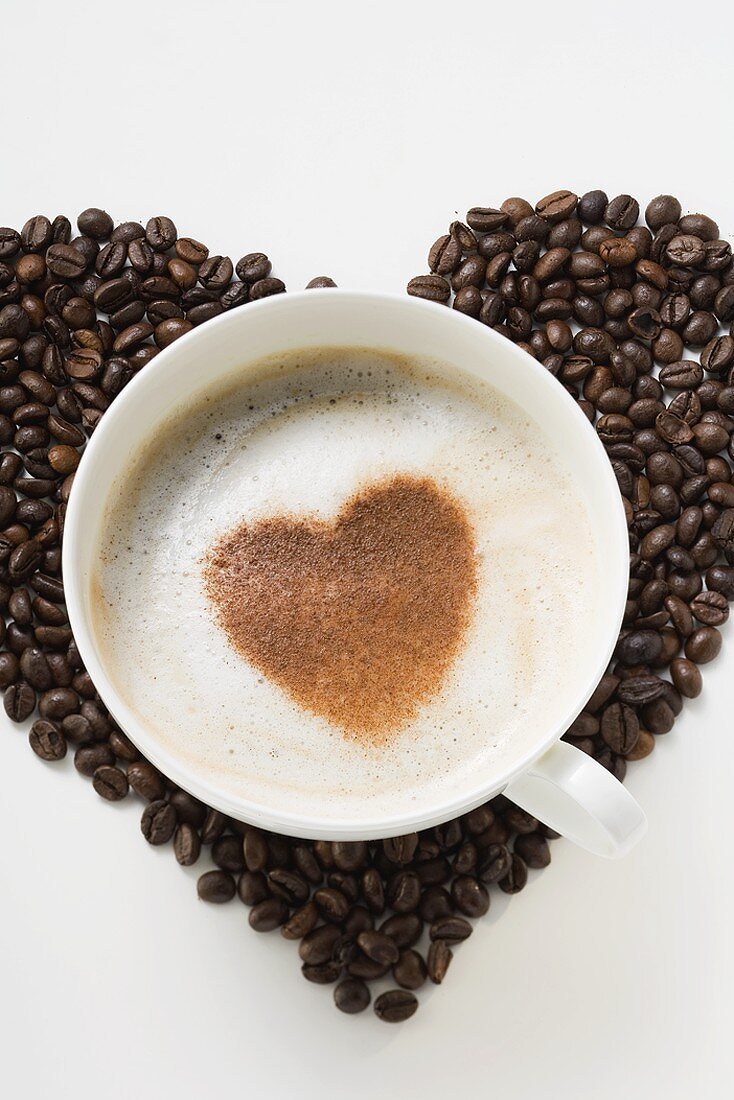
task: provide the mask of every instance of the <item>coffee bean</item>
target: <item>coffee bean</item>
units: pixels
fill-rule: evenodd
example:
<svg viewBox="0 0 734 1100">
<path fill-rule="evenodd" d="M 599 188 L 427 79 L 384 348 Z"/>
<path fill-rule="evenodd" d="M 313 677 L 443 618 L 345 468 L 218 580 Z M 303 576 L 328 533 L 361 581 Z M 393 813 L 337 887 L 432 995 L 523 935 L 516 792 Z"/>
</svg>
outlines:
<svg viewBox="0 0 734 1100">
<path fill-rule="evenodd" d="M 413 946 L 421 936 L 423 928 L 422 920 L 414 913 L 396 914 L 384 920 L 377 930 L 387 935 L 402 949 Z"/>
<path fill-rule="evenodd" d="M 111 235 L 113 228 L 113 221 L 109 214 L 98 208 L 88 208 L 81 213 L 76 221 L 80 233 L 95 240 L 107 240 Z"/>
<path fill-rule="evenodd" d="M 720 653 L 722 638 L 717 628 L 710 626 L 703 626 L 694 631 L 688 638 L 685 645 L 685 657 L 698 664 L 708 663 Z"/>
<path fill-rule="evenodd" d="M 312 289 L 335 288 L 337 285 L 334 280 L 327 276 L 317 276 L 309 281 L 306 285 L 306 289 Z"/>
<path fill-rule="evenodd" d="M 462 251 L 461 245 L 457 238 L 450 234 L 445 234 L 437 239 L 429 251 L 428 260 L 429 270 L 433 273 L 443 276 L 450 274 L 455 271 L 461 261 Z"/>
<path fill-rule="evenodd" d="M 600 190 L 592 190 L 584 194 L 579 200 L 577 210 L 578 215 L 582 222 L 588 225 L 597 225 L 602 221 L 608 201 L 606 193 Z"/>
<path fill-rule="evenodd" d="M 515 850 L 529 868 L 541 869 L 549 865 L 551 858 L 550 850 L 547 839 L 538 833 L 517 836 L 515 843 Z"/>
<path fill-rule="evenodd" d="M 301 939 L 314 929 L 319 919 L 318 911 L 314 902 L 310 901 L 296 910 L 281 928 L 281 933 L 284 938 L 294 940 Z M 255 900 L 247 904 L 256 904 Z"/>
<path fill-rule="evenodd" d="M 535 208 L 535 213 L 551 223 L 555 224 L 569 218 L 576 208 L 579 200 L 577 196 L 570 191 L 560 190 L 552 193 L 539 200 Z"/>
<path fill-rule="evenodd" d="M 442 939 L 437 939 L 431 943 L 427 955 L 426 964 L 428 976 L 434 984 L 441 984 L 444 979 L 453 956 L 451 949 L 446 941 Z"/>
<path fill-rule="evenodd" d="M 525 886 L 527 882 L 527 866 L 522 858 L 517 853 L 513 853 L 511 861 L 510 868 L 507 874 L 499 883 L 500 889 L 509 894 L 514 894 L 522 890 Z"/>
<path fill-rule="evenodd" d="M 126 797 L 129 788 L 127 777 L 121 769 L 110 765 L 100 765 L 93 774 L 93 785 L 96 792 L 104 799 L 110 801 L 118 801 Z"/>
<path fill-rule="evenodd" d="M 697 620 L 708 626 L 720 626 L 729 618 L 729 605 L 726 596 L 717 591 L 706 591 L 695 596 L 690 605 L 690 611 Z"/>
<path fill-rule="evenodd" d="M 67 750 L 67 743 L 57 724 L 40 718 L 32 726 L 29 735 L 29 743 L 34 752 L 42 759 L 46 761 L 56 761 L 64 758 Z"/>
<path fill-rule="evenodd" d="M 509 216 L 505 211 L 492 208 L 474 207 L 467 212 L 466 220 L 471 229 L 476 232 L 487 233 L 492 232 L 502 227 L 507 224 L 509 220 Z"/>
<path fill-rule="evenodd" d="M 115 765 L 115 756 L 107 742 L 88 745 L 83 743 L 76 751 L 74 757 L 74 765 L 78 773 L 91 779 L 99 767 Z"/>
<path fill-rule="evenodd" d="M 678 234 L 671 239 L 666 248 L 666 256 L 673 264 L 683 267 L 696 266 L 704 257 L 703 243 L 701 239 L 691 234 Z"/>
<path fill-rule="evenodd" d="M 356 1014 L 367 1008 L 371 1000 L 371 996 L 367 985 L 358 979 L 352 978 L 345 978 L 334 988 L 334 1002 L 339 1010 L 348 1014 Z"/>
<path fill-rule="evenodd" d="M 213 842 L 211 852 L 212 861 L 221 869 L 233 873 L 238 873 L 244 869 L 244 859 L 242 842 L 239 837 L 232 835 L 223 835 Z M 177 810 L 177 818 L 181 817 Z"/>
<path fill-rule="evenodd" d="M 471 876 L 461 876 L 454 879 L 452 883 L 451 895 L 456 908 L 465 915 L 474 918 L 482 917 L 488 910 L 490 903 L 489 894 L 484 885 Z"/>
<path fill-rule="evenodd" d="M 444 278 L 438 275 L 428 275 L 424 276 L 418 276 L 410 280 L 407 287 L 408 294 L 414 296 L 437 302 L 445 302 L 450 298 L 451 288 Z"/>
<path fill-rule="evenodd" d="M 178 863 L 183 866 L 190 866 L 197 862 L 200 853 L 201 845 L 199 834 L 193 826 L 187 823 L 177 825 L 174 835 L 173 843 L 174 853 Z"/>
<path fill-rule="evenodd" d="M 336 924 L 345 919 L 349 908 L 349 903 L 342 892 L 334 888 L 324 887 L 314 892 L 314 900 L 322 917 L 326 920 Z"/>
<path fill-rule="evenodd" d="M 613 703 L 604 711 L 601 721 L 601 734 L 606 744 L 615 752 L 625 754 L 633 749 L 639 734 L 639 723 L 634 710 L 630 707 L 621 703 Z"/>
<path fill-rule="evenodd" d="M 381 876 L 375 867 L 370 867 L 363 873 L 362 880 L 362 894 L 365 902 L 371 913 L 379 914 L 383 912 L 385 905 L 385 899 L 383 881 Z"/>
<path fill-rule="evenodd" d="M 285 291 L 285 284 L 279 279 L 270 277 L 261 279 L 251 284 L 250 291 L 250 296 L 253 301 L 266 297 L 281 293 Z M 191 310 L 188 317 L 193 320 L 191 314 Z"/>
<path fill-rule="evenodd" d="M 695 361 L 687 360 L 682 360 L 671 364 L 667 364 L 661 368 L 660 377 L 662 384 L 671 389 L 693 389 L 703 381 L 703 369 Z"/>
<path fill-rule="evenodd" d="M 397 963 L 400 953 L 396 944 L 389 936 L 377 931 L 363 931 L 357 937 L 357 942 L 362 951 L 370 958 L 383 965 L 392 965 Z"/>
<path fill-rule="evenodd" d="M 681 205 L 677 199 L 669 195 L 659 195 L 648 203 L 645 212 L 645 219 L 650 229 L 654 232 L 669 224 L 677 223 L 681 213 Z"/>
<path fill-rule="evenodd" d="M 702 690 L 702 679 L 700 671 L 694 663 L 686 658 L 675 658 L 670 665 L 671 676 L 676 689 L 687 698 L 696 698 Z"/>
<path fill-rule="evenodd" d="M 438 919 L 431 924 L 429 931 L 431 940 L 441 939 L 450 944 L 455 944 L 463 941 L 471 935 L 472 927 L 465 918 L 452 916 Z"/>
<path fill-rule="evenodd" d="M 390 1023 L 401 1023 L 413 1016 L 417 1010 L 418 1001 L 411 992 L 396 989 L 387 991 L 378 996 L 374 1003 L 374 1011 L 380 1020 Z"/>
<path fill-rule="evenodd" d="M 150 802 L 143 812 L 141 820 L 141 830 L 146 840 L 153 845 L 161 845 L 167 843 L 173 835 L 177 822 L 175 810 L 169 803 L 161 799 Z"/>
<path fill-rule="evenodd" d="M 162 776 L 151 764 L 144 760 L 140 760 L 132 763 L 127 770 L 127 775 L 130 785 L 137 794 L 151 802 L 158 802 L 164 797 L 165 787 Z"/>
<path fill-rule="evenodd" d="M 65 279 L 77 279 L 85 270 L 87 266 L 87 261 L 84 255 L 74 246 L 67 244 L 53 244 L 46 253 L 46 263 L 48 268 L 53 274 Z"/>
<path fill-rule="evenodd" d="M 248 920 L 251 928 L 258 932 L 266 932 L 271 931 L 285 923 L 288 916 L 288 905 L 280 898 L 269 898 L 253 906 L 250 911 Z"/>
<path fill-rule="evenodd" d="M 23 680 L 11 683 L 6 689 L 3 701 L 6 714 L 13 722 L 24 722 L 32 713 L 36 704 L 36 695 L 31 685 Z"/>
<path fill-rule="evenodd" d="M 391 878 L 388 885 L 388 902 L 397 913 L 409 913 L 417 908 L 420 898 L 421 881 L 416 873 L 407 871 L 398 873 Z"/>
<path fill-rule="evenodd" d="M 166 251 L 176 243 L 177 233 L 176 227 L 169 217 L 161 216 L 149 219 L 145 228 L 145 237 L 151 248 L 157 251 Z"/>
<path fill-rule="evenodd" d="M 615 269 L 624 267 L 635 262 L 638 256 L 637 250 L 630 238 L 618 238 L 612 237 L 604 240 L 600 243 L 598 251 L 601 258 L 608 267 Z"/>
<path fill-rule="evenodd" d="M 619 230 L 629 229 L 635 225 L 639 216 L 639 204 L 632 196 L 622 194 L 611 200 L 606 207 L 604 213 L 604 220 L 612 229 Z"/>
<path fill-rule="evenodd" d="M 204 901 L 216 904 L 222 904 L 231 900 L 235 894 L 235 883 L 231 875 L 221 870 L 207 872 L 201 875 L 197 881 L 197 892 L 200 899 Z"/>
</svg>

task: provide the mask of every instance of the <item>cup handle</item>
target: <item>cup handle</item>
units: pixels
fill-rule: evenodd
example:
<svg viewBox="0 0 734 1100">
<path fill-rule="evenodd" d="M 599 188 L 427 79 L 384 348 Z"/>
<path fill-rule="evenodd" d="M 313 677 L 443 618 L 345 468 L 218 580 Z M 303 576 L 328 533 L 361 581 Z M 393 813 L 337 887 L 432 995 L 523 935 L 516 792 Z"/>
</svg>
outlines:
<svg viewBox="0 0 734 1100">
<path fill-rule="evenodd" d="M 645 833 L 647 826 L 646 817 L 638 803 L 619 781 L 594 759 L 566 742 L 559 741 L 502 791 L 504 795 L 544 823 L 592 853 L 610 858 L 620 857 L 628 852 Z"/>
</svg>

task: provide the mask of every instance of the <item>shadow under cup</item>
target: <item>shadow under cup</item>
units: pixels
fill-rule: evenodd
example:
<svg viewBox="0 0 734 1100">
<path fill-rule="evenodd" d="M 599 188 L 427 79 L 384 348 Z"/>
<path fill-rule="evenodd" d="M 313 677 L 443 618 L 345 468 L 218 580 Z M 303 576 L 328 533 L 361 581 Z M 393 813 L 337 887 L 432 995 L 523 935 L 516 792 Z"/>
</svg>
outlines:
<svg viewBox="0 0 734 1100">
<path fill-rule="evenodd" d="M 82 658 L 99 693 L 117 722 L 147 758 L 182 788 L 228 815 L 278 832 L 307 838 L 348 839 L 390 837 L 442 822 L 486 801 L 518 776 L 563 734 L 586 702 L 608 665 L 621 621 L 628 584 L 628 542 L 624 514 L 614 474 L 599 439 L 577 405 L 539 363 L 493 331 L 447 308 L 410 298 L 325 289 L 272 297 L 220 316 L 166 348 L 126 388 L 105 415 L 87 447 L 78 470 L 67 513 L 63 551 L 63 567 L 69 618 Z M 561 681 L 550 686 L 544 724 L 522 730 L 492 758 L 491 767 L 474 773 L 459 793 L 441 794 L 433 784 L 423 797 L 395 798 L 390 814 L 375 814 L 368 800 L 348 820 L 336 815 L 327 803 L 311 816 L 292 812 L 285 795 L 269 804 L 237 796 L 197 775 L 189 762 L 166 747 L 122 697 L 108 671 L 95 640 L 92 611 L 92 583 L 104 509 L 114 489 L 124 483 L 134 457 L 178 405 L 192 404 L 208 389 L 237 379 L 246 384 L 249 364 L 278 353 L 329 346 L 370 348 L 446 363 L 453 372 L 480 379 L 514 402 L 539 426 L 538 444 L 572 474 L 574 486 L 586 509 L 597 544 L 598 579 L 583 627 L 587 643 L 573 667 L 563 668 Z"/>
</svg>

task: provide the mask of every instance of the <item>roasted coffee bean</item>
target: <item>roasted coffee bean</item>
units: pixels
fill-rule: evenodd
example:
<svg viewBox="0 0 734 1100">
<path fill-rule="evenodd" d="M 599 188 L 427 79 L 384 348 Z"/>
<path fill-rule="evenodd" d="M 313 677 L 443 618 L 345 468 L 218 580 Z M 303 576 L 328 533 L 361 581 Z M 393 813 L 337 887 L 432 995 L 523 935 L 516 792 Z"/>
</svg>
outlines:
<svg viewBox="0 0 734 1100">
<path fill-rule="evenodd" d="M 687 698 L 696 698 L 702 690 L 702 679 L 700 671 L 692 661 L 686 658 L 676 658 L 671 662 L 670 669 L 671 675 L 674 685 L 681 695 Z"/>
<path fill-rule="evenodd" d="M 241 839 L 233 835 L 223 835 L 213 842 L 211 852 L 212 861 L 221 869 L 233 873 L 238 873 L 244 869 L 244 859 Z M 177 818 L 181 817 L 177 809 Z"/>
<path fill-rule="evenodd" d="M 392 970 L 393 978 L 400 987 L 413 991 L 421 987 L 425 982 L 428 975 L 426 965 L 421 955 L 411 948 L 400 953 L 399 958 Z"/>
<path fill-rule="evenodd" d="M 271 931 L 285 923 L 288 916 L 288 906 L 281 898 L 268 898 L 257 904 L 251 908 L 248 919 L 251 928 L 258 932 L 266 932 Z"/>
<path fill-rule="evenodd" d="M 206 807 L 186 791 L 176 790 L 170 796 L 169 801 L 176 811 L 177 821 L 188 823 L 197 828 L 202 826 L 206 817 Z M 243 866 L 242 857 L 241 843 L 237 842 L 237 854 L 229 856 L 228 863 L 236 863 L 235 867 L 228 866 L 224 869 L 239 869 Z M 218 865 L 224 867 L 223 859 L 218 858 L 218 854 L 213 847 L 211 856 Z"/>
<path fill-rule="evenodd" d="M 617 698 L 620 703 L 633 707 L 638 707 L 660 696 L 664 690 L 664 683 L 658 676 L 643 674 L 634 675 L 622 681 L 617 690 Z M 677 601 L 681 607 L 686 608 L 682 601 Z M 616 714 L 613 723 L 619 720 Z M 669 597 L 668 600 L 675 600 L 675 597 Z"/>
<path fill-rule="evenodd" d="M 471 229 L 476 232 L 489 233 L 501 228 L 509 222 L 509 216 L 505 211 L 488 208 L 475 207 L 468 211 L 466 220 Z"/>
<path fill-rule="evenodd" d="M 454 911 L 453 903 L 447 890 L 439 886 L 430 886 L 422 892 L 419 908 L 421 918 L 429 923 L 446 916 L 451 916 Z"/>
<path fill-rule="evenodd" d="M 271 277 L 261 279 L 251 284 L 250 291 L 250 296 L 253 301 L 276 294 L 284 292 L 286 288 L 284 283 L 279 279 Z M 188 317 L 193 320 L 191 314 L 191 310 Z M 420 296 L 430 297 L 430 295 L 422 295 Z"/>
<path fill-rule="evenodd" d="M 374 1012 L 380 1020 L 390 1023 L 401 1023 L 413 1016 L 417 1010 L 418 1002 L 414 995 L 410 992 L 396 989 L 387 991 L 378 996 L 374 1003 Z"/>
<path fill-rule="evenodd" d="M 397 874 L 391 878 L 388 884 L 388 891 L 387 895 L 390 906 L 398 913 L 406 913 L 411 912 L 417 908 L 420 898 L 421 880 L 416 873 L 404 871 Z"/>
<path fill-rule="evenodd" d="M 245 831 L 243 843 L 244 862 L 249 871 L 261 871 L 267 866 L 268 852 L 267 842 L 261 831 L 251 827 Z"/>
<path fill-rule="evenodd" d="M 157 251 L 166 251 L 176 243 L 177 233 L 176 227 L 169 217 L 162 216 L 152 218 L 147 222 L 144 235 L 151 248 Z M 140 237 L 144 236 L 141 231 Z"/>
<path fill-rule="evenodd" d="M 177 824 L 175 809 L 166 800 L 155 800 L 150 802 L 143 812 L 141 820 L 141 830 L 146 840 L 153 845 L 161 845 L 167 843 L 173 835 Z M 211 872 L 211 874 L 223 874 L 223 872 Z M 232 883 L 232 893 L 234 893 L 234 883 Z"/>
<path fill-rule="evenodd" d="M 175 831 L 173 843 L 174 853 L 178 863 L 183 866 L 190 866 L 196 863 L 200 855 L 201 843 L 198 832 L 189 824 L 183 823 L 178 825 Z"/>
<path fill-rule="evenodd" d="M 513 853 L 511 861 L 510 868 L 507 874 L 499 883 L 500 889 L 504 892 L 510 894 L 514 894 L 521 891 L 525 886 L 527 882 L 527 866 L 522 858 L 517 853 Z"/>
<path fill-rule="evenodd" d="M 662 735 L 670 731 L 674 725 L 675 715 L 666 699 L 660 698 L 644 706 L 641 713 L 641 718 L 645 726 L 653 734 Z"/>
<path fill-rule="evenodd" d="M 156 802 L 162 799 L 165 793 L 165 786 L 162 776 L 150 763 L 144 760 L 139 760 L 130 764 L 127 771 L 128 780 L 134 791 L 147 801 Z"/>
<path fill-rule="evenodd" d="M 609 268 L 616 269 L 625 267 L 635 262 L 638 257 L 638 252 L 633 242 L 627 237 L 611 237 L 601 241 L 598 249 L 599 255 L 603 261 Z"/>
<path fill-rule="evenodd" d="M 517 836 L 514 846 L 515 850 L 529 868 L 541 869 L 549 865 L 551 858 L 550 850 L 547 839 L 538 833 Z"/>
<path fill-rule="evenodd" d="M 434 984 L 441 984 L 444 979 L 453 956 L 451 949 L 445 940 L 437 939 L 431 943 L 427 954 L 426 965 L 428 976 Z"/>
<path fill-rule="evenodd" d="M 34 752 L 42 759 L 49 762 L 63 759 L 67 751 L 67 743 L 57 724 L 40 718 L 32 726 L 29 735 L 29 743 Z"/>
<path fill-rule="evenodd" d="M 95 771 L 92 778 L 95 791 L 104 799 L 110 801 L 118 801 L 126 797 L 129 788 L 127 778 L 124 771 L 114 766 L 108 765 L 101 765 Z"/>
<path fill-rule="evenodd" d="M 137 762 L 140 758 L 140 752 L 120 730 L 113 729 L 109 738 L 109 744 L 116 757 L 127 762 Z M 85 690 L 85 683 L 91 686 L 91 690 L 87 692 L 88 696 L 92 697 L 96 694 L 91 683 L 88 673 L 82 672 L 75 675 L 73 679 L 74 689 L 81 695 Z M 70 668 L 71 666 L 67 656 L 66 661 Z"/>
<path fill-rule="evenodd" d="M 677 223 L 681 215 L 681 205 L 677 199 L 669 195 L 659 195 L 648 203 L 645 212 L 645 219 L 650 229 L 654 232 L 666 225 Z"/>
<path fill-rule="evenodd" d="M 349 977 L 341 981 L 334 989 L 334 1001 L 337 1008 L 341 1011 L 348 1014 L 355 1014 L 363 1011 L 369 1006 L 371 995 L 367 985 L 359 979 Z"/>
<path fill-rule="evenodd" d="M 577 210 L 578 215 L 582 222 L 588 225 L 598 225 L 603 219 L 605 210 L 608 203 L 608 198 L 605 192 L 598 190 L 594 190 L 586 193 L 579 199 Z"/>
<path fill-rule="evenodd" d="M 687 639 L 685 645 L 685 657 L 698 664 L 707 663 L 714 659 L 720 652 L 722 640 L 718 629 L 712 626 L 703 626 L 694 631 Z"/>
<path fill-rule="evenodd" d="M 36 704 L 36 695 L 31 685 L 23 680 L 12 682 L 6 690 L 3 701 L 6 713 L 11 720 L 17 722 L 25 721 L 32 713 Z"/>
<path fill-rule="evenodd" d="M 218 870 L 207 872 L 201 875 L 197 882 L 197 892 L 200 899 L 204 901 L 216 904 L 221 904 L 232 900 L 235 895 L 235 883 L 233 877 L 225 871 Z M 159 841 L 150 841 L 156 843 L 162 843 Z"/>
<path fill-rule="evenodd" d="M 18 679 L 20 674 L 18 658 L 15 654 L 11 652 L 4 651 L 0 653 L 0 690 L 4 690 L 11 684 Z"/>
<path fill-rule="evenodd" d="M 615 752 L 625 754 L 633 749 L 639 734 L 639 724 L 635 711 L 630 707 L 621 703 L 612 703 L 604 712 L 601 719 L 601 734 L 606 744 Z M 659 653 L 661 647 L 661 642 L 657 652 Z"/>
<path fill-rule="evenodd" d="M 301 939 L 314 929 L 319 919 L 318 911 L 314 902 L 310 901 L 295 911 L 281 928 L 281 934 L 284 938 L 292 940 Z M 248 904 L 256 904 L 255 901 Z M 239 896 L 242 897 L 242 891 Z"/>
<path fill-rule="evenodd" d="M 725 595 L 717 591 L 705 591 L 695 596 L 690 605 L 690 611 L 697 620 L 707 626 L 719 627 L 729 618 L 729 604 Z"/>
<path fill-rule="evenodd" d="M 639 204 L 631 195 L 619 195 L 608 203 L 604 212 L 604 220 L 612 229 L 619 230 L 629 229 L 635 225 L 639 216 Z"/>
<path fill-rule="evenodd" d="M 46 263 L 48 268 L 53 274 L 65 279 L 78 279 L 83 273 L 87 266 L 87 259 L 80 250 L 72 245 L 60 243 L 51 245 L 46 254 Z"/>
<path fill-rule="evenodd" d="M 663 366 L 660 372 L 660 381 L 668 388 L 676 390 L 693 389 L 703 381 L 703 368 L 693 360 L 682 360 L 677 362 Z"/>
<path fill-rule="evenodd" d="M 307 933 L 301 940 L 298 951 L 302 962 L 312 965 L 319 965 L 330 960 L 335 947 L 340 937 L 340 930 L 335 925 L 324 925 Z"/>
<path fill-rule="evenodd" d="M 423 926 L 422 921 L 414 912 L 404 914 L 396 914 L 388 918 L 379 926 L 378 931 L 388 935 L 401 949 L 413 946 L 421 936 Z"/>
<path fill-rule="evenodd" d="M 482 916 L 488 911 L 490 902 L 489 894 L 485 887 L 476 879 L 470 876 L 461 876 L 454 879 L 452 883 L 451 893 L 452 899 L 457 909 L 465 915 L 474 918 Z"/>
<path fill-rule="evenodd" d="M 265 875 L 260 872 L 243 871 L 239 876 L 237 884 L 237 892 L 240 899 L 245 905 L 252 906 L 256 904 L 270 896 L 270 892 Z"/>
<path fill-rule="evenodd" d="M 377 931 L 364 931 L 357 935 L 357 943 L 360 948 L 369 958 L 383 965 L 392 965 L 397 963 L 400 953 L 396 944 L 388 935 Z"/>
<path fill-rule="evenodd" d="M 349 902 L 343 893 L 337 889 L 323 886 L 314 893 L 314 900 L 322 917 L 326 920 L 336 924 L 344 920 L 349 909 Z"/>
<path fill-rule="evenodd" d="M 100 743 L 88 745 L 81 745 L 76 751 L 74 757 L 74 765 L 79 774 L 91 778 L 100 767 L 114 765 L 115 761 L 114 755 L 108 743 Z"/>
</svg>

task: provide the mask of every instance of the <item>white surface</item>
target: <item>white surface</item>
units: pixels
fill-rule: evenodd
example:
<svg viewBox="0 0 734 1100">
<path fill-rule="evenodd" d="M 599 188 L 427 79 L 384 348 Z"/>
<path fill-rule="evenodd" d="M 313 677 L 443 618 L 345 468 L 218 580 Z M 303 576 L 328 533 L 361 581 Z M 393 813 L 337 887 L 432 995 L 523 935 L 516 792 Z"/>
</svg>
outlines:
<svg viewBox="0 0 734 1100">
<path fill-rule="evenodd" d="M 597 860 L 559 841 L 552 866 L 515 899 L 493 898 L 493 911 L 456 955 L 445 986 L 424 997 L 418 1015 L 402 1029 L 337 1014 L 326 991 L 303 982 L 292 945 L 250 932 L 238 901 L 218 910 L 195 901 L 195 871 L 181 871 L 169 850 L 153 851 L 137 833 L 138 804 L 104 805 L 70 765 L 46 766 L 32 755 L 22 734 L 2 721 L 0 1045 L 3 1089 L 13 1098 L 243 1095 L 331 1097 L 494 1095 L 520 1100 L 723 1097 L 731 1094 L 729 1050 L 734 964 L 730 927 L 734 882 L 729 840 L 734 748 L 730 718 L 734 697 L 732 630 L 728 629 L 724 656 L 705 673 L 706 691 L 647 760 L 631 769 L 630 788 L 648 812 L 651 830 L 638 849 L 618 864 Z M 500 8 L 485 3 L 435 4 L 160 3 L 70 3 L 3 5 L 2 223 L 17 224 L 36 211 L 76 213 L 89 204 L 105 205 L 117 219 L 170 212 L 180 229 L 236 256 L 263 246 L 292 288 L 323 272 L 345 286 L 395 290 L 424 268 L 426 249 L 456 211 L 523 193 L 534 199 L 561 185 L 632 192 L 643 200 L 663 189 L 677 190 L 686 207 L 710 212 L 732 231 L 732 14 L 722 3 L 648 5 L 579 3 Z"/>
</svg>

